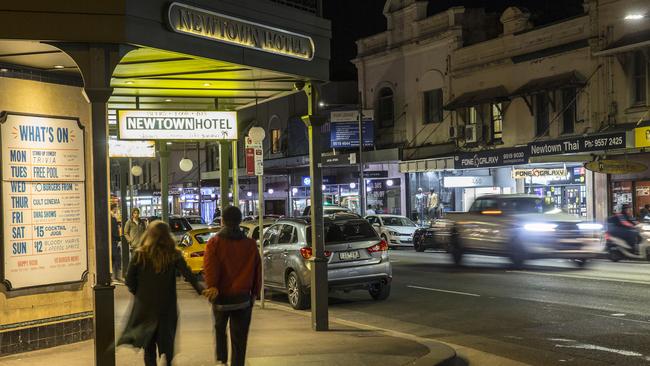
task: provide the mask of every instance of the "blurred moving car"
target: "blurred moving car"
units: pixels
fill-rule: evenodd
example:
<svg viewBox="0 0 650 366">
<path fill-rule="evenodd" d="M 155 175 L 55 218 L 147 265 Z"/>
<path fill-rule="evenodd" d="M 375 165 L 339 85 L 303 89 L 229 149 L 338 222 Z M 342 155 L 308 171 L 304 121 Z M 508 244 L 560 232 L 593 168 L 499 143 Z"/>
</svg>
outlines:
<svg viewBox="0 0 650 366">
<path fill-rule="evenodd" d="M 570 259 L 582 267 L 604 249 L 604 238 L 603 225 L 591 222 L 585 222 L 575 216 L 567 214 L 545 202 L 544 198 L 533 195 L 517 194 L 504 194 L 500 195 L 488 195 L 477 198 L 467 213 L 448 213 L 446 218 L 452 222 L 448 224 L 450 241 L 448 248 L 456 264 L 460 264 L 464 254 L 474 253 L 509 257 L 515 267 L 521 267 L 527 259 L 555 258 Z"/>
<path fill-rule="evenodd" d="M 210 227 L 212 228 L 194 229 L 187 232 L 183 235 L 178 245 L 185 260 L 193 273 L 196 274 L 203 272 L 203 263 L 205 247 L 209 239 L 216 235 L 219 231 L 221 227 Z"/>
<path fill-rule="evenodd" d="M 337 213 L 352 213 L 352 212 L 349 208 L 340 206 L 328 205 L 324 205 L 323 208 L 323 215 L 329 215 Z M 303 212 L 303 216 L 310 216 L 311 212 L 311 206 L 306 206 Z"/>
<path fill-rule="evenodd" d="M 193 229 L 197 229 L 206 228 L 210 226 L 212 226 L 207 224 L 206 223 L 201 216 L 197 215 L 185 215 L 187 216 L 182 216 L 186 219 L 187 219 Z"/>
<path fill-rule="evenodd" d="M 451 234 L 453 231 L 453 227 L 454 223 L 450 220 L 441 218 L 441 219 L 432 220 L 428 227 L 421 227 L 415 230 L 413 237 L 413 247 L 416 252 L 423 252 L 427 249 L 441 250 L 448 251 L 451 240 Z"/>
<path fill-rule="evenodd" d="M 324 217 L 325 256 L 328 260 L 328 283 L 330 290 L 366 289 L 374 300 L 383 300 L 389 297 L 391 288 L 392 270 L 388 254 L 388 243 L 380 239 L 375 231 L 366 220 L 355 214 L 349 213 L 337 213 Z M 269 227 L 263 237 L 263 251 L 265 286 L 286 292 L 291 306 L 295 309 L 306 309 L 310 302 L 310 276 L 312 251 L 311 242 L 311 223 L 309 218 L 280 219 Z"/>
<path fill-rule="evenodd" d="M 413 235 L 418 227 L 415 223 L 406 217 L 398 215 L 379 214 L 366 216 L 366 218 L 377 232 L 381 238 L 387 242 L 389 246 L 413 246 Z"/>
</svg>

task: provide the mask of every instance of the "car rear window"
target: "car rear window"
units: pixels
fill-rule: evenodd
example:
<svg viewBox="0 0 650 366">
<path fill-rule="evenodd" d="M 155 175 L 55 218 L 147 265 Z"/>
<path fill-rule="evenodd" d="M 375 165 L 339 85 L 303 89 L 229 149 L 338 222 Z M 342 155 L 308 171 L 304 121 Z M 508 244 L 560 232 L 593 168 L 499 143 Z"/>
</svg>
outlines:
<svg viewBox="0 0 650 366">
<path fill-rule="evenodd" d="M 192 229 L 187 220 L 180 219 L 176 218 L 172 218 L 171 220 L 170 218 L 170 227 L 172 232 L 183 232 L 187 231 L 192 230 Z"/>
<path fill-rule="evenodd" d="M 348 242 L 369 240 L 378 239 L 377 234 L 370 224 L 366 220 L 360 219 L 355 219 L 351 220 L 341 220 L 326 222 L 324 226 L 324 231 L 325 245 Z M 311 227 L 308 227 L 306 232 L 307 238 L 307 242 L 311 245 Z"/>
<path fill-rule="evenodd" d="M 195 238 L 199 244 L 203 244 L 208 243 L 206 242 L 217 234 L 217 232 L 206 232 L 204 233 L 203 233 L 195 235 Z"/>
</svg>

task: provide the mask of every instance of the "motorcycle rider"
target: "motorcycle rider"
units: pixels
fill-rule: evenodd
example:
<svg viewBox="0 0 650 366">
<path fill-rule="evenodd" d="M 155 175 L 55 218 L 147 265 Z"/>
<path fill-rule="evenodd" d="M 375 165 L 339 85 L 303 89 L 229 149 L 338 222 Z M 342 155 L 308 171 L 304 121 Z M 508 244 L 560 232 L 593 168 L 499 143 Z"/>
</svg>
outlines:
<svg viewBox="0 0 650 366">
<path fill-rule="evenodd" d="M 638 249 L 639 237 L 636 227 L 638 223 L 632 216 L 631 207 L 629 204 L 623 204 L 620 211 L 607 219 L 608 226 L 607 230 L 611 236 L 617 237 L 623 239 L 633 250 L 636 253 Z"/>
</svg>

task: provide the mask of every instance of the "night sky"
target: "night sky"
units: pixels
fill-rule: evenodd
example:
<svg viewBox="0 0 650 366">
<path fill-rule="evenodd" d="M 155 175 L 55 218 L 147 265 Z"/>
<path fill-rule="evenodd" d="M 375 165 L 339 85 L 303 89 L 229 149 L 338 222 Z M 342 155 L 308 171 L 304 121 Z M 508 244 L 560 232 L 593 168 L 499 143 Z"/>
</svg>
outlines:
<svg viewBox="0 0 650 366">
<path fill-rule="evenodd" d="M 356 57 L 356 47 L 355 40 L 361 38 L 384 31 L 386 27 L 386 21 L 382 13 L 385 2 L 384 0 L 323 0 L 324 16 L 332 21 L 331 80 L 337 81 L 344 80 L 356 80 L 356 68 L 348 61 Z M 532 14 L 531 19 L 535 25 L 541 25 L 582 14 L 582 0 L 434 0 L 429 0 L 428 11 L 429 15 L 435 14 L 454 6 L 464 6 L 468 8 L 484 7 L 489 12 L 494 12 L 499 14 L 509 6 L 519 6 L 528 9 Z"/>
</svg>

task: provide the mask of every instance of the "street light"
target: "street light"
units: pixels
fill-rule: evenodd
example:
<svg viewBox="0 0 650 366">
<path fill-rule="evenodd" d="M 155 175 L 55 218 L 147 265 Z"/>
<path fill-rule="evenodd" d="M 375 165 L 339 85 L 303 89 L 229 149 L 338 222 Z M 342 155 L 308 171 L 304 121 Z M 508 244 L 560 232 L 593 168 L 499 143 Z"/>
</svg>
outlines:
<svg viewBox="0 0 650 366">
<path fill-rule="evenodd" d="M 624 20 L 631 21 L 636 20 L 640 20 L 645 18 L 645 14 L 639 13 L 628 13 L 624 18 Z"/>
</svg>

